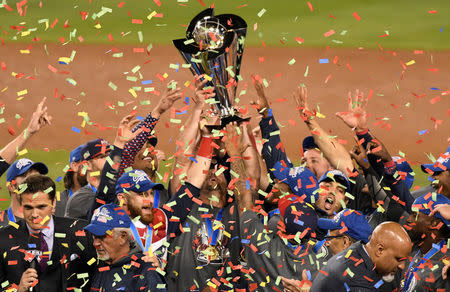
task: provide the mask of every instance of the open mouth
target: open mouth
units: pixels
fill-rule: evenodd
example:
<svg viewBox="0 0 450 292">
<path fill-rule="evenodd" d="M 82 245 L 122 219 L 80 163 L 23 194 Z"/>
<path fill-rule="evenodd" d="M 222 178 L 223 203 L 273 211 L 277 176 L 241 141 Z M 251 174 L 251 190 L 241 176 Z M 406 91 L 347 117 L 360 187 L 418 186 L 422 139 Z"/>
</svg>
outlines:
<svg viewBox="0 0 450 292">
<path fill-rule="evenodd" d="M 146 161 L 151 161 L 154 159 L 152 157 L 148 156 L 145 157 L 141 160 Z"/>
<path fill-rule="evenodd" d="M 333 196 L 329 196 L 325 199 L 325 203 L 324 206 L 326 210 L 331 210 L 334 204 L 334 202 L 335 198 Z"/>
</svg>

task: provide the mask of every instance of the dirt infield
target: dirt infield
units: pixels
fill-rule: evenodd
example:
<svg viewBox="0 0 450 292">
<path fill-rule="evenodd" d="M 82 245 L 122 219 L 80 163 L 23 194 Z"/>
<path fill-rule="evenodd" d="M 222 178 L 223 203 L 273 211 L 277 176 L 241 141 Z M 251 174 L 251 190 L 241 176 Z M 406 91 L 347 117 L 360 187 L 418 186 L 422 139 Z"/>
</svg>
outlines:
<svg viewBox="0 0 450 292">
<path fill-rule="evenodd" d="M 428 162 L 425 152 L 441 153 L 450 143 L 450 100 L 450 52 L 427 52 L 348 49 L 256 48 L 245 48 L 242 76 L 238 92 L 247 87 L 247 93 L 242 95 L 240 104 L 246 104 L 255 96 L 251 81 L 250 74 L 259 74 L 270 83 L 266 92 L 271 99 L 275 118 L 284 126 L 281 130 L 283 140 L 291 159 L 298 160 L 301 140 L 308 133 L 297 114 L 291 93 L 299 83 L 304 83 L 309 87 L 311 105 L 319 103 L 320 111 L 327 117 L 320 123 L 333 135 L 339 135 L 342 143 L 352 144 L 351 132 L 333 115 L 337 111 L 346 110 L 347 91 L 359 88 L 365 92 L 374 91 L 369 106 L 370 116 L 369 121 L 372 131 L 390 147 L 391 154 L 406 153 L 407 159 L 413 162 Z M 49 111 L 54 117 L 53 125 L 45 129 L 29 143 L 28 148 L 69 149 L 97 136 L 112 140 L 115 132 L 101 127 L 117 125 L 120 118 L 137 106 L 138 113 L 143 116 L 156 104 L 157 94 L 144 92 L 144 87 L 154 86 L 156 90 L 162 89 L 162 83 L 158 77 L 168 72 L 168 79 L 174 79 L 182 84 L 193 78 L 188 69 L 180 69 L 178 73 L 168 65 L 181 62 L 181 57 L 174 48 L 167 46 L 154 47 L 147 53 L 133 52 L 134 47 L 89 46 L 25 45 L 0 45 L 0 101 L 6 108 L 0 117 L 5 119 L 0 126 L 0 137 L 4 146 L 12 137 L 7 131 L 11 125 L 18 133 L 25 125 L 18 126 L 17 114 L 29 121 L 29 115 L 42 96 L 47 96 Z M 181 123 L 171 122 L 168 114 L 158 126 L 159 147 L 172 154 Z M 83 117 L 78 114 L 86 111 L 91 122 L 102 126 L 88 125 L 82 129 Z M 69 57 L 75 52 L 74 60 L 67 65 L 58 63 L 59 57 Z M 142 87 L 142 91 L 136 91 L 138 97 L 134 98 L 129 89 L 134 86 Z M 171 116 L 184 121 L 186 114 Z M 143 80 L 152 80 L 152 84 L 142 85 Z M 137 81 L 127 80 L 127 76 L 137 77 Z M 151 100 L 151 105 L 140 104 L 145 100 Z M 112 56 L 118 53 L 124 53 L 119 59 Z M 184 104 L 180 101 L 175 107 L 184 108 Z M 193 91 L 187 88 L 186 95 L 191 96 Z M 328 63 L 320 63 L 319 59 L 328 59 Z M 134 66 L 140 66 L 140 70 L 132 72 Z M 256 117 L 254 110 L 250 108 L 249 113 Z"/>
</svg>

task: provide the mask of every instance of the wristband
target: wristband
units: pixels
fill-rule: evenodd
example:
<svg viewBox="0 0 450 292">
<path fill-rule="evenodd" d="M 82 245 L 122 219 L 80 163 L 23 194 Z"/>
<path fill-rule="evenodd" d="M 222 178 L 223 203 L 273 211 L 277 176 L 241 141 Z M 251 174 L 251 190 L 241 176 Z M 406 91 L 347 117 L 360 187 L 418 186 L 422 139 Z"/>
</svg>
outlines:
<svg viewBox="0 0 450 292">
<path fill-rule="evenodd" d="M 356 131 L 356 134 L 359 135 L 364 135 L 368 133 L 369 129 L 367 128 L 364 130 L 360 131 Z"/>
<path fill-rule="evenodd" d="M 210 159 L 212 158 L 212 153 L 213 149 L 212 145 L 213 139 L 212 137 L 202 137 L 199 148 L 197 152 L 197 156 L 199 156 Z"/>
</svg>

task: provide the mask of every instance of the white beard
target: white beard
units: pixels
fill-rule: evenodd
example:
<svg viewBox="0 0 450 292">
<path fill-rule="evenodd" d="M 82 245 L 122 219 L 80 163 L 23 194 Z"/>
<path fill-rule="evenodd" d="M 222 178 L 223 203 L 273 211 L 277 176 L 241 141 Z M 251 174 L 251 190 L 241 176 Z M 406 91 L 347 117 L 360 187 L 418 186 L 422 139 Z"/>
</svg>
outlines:
<svg viewBox="0 0 450 292">
<path fill-rule="evenodd" d="M 388 283 L 393 281 L 395 278 L 395 274 L 390 274 L 386 275 L 382 277 L 383 281 Z"/>
</svg>

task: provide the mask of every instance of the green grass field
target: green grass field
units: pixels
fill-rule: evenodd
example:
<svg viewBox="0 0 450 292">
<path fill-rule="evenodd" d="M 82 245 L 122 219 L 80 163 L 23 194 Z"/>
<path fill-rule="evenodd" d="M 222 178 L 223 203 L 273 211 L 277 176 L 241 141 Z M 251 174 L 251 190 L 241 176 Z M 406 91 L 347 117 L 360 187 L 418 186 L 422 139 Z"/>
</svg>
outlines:
<svg viewBox="0 0 450 292">
<path fill-rule="evenodd" d="M 64 175 L 64 170 L 68 163 L 69 151 L 61 150 L 46 152 L 42 150 L 29 150 L 31 151 L 24 156 L 36 162 L 43 162 L 49 167 L 49 175 L 56 183 L 57 192 L 64 190 L 63 180 L 62 179 Z M 5 209 L 9 206 L 9 195 L 6 186 L 6 173 L 0 179 L 0 184 L 1 188 L 0 195 L 0 210 Z M 421 171 L 419 167 L 412 166 L 415 173 L 415 181 L 413 186 L 425 186 L 429 184 L 427 180 L 428 176 Z M 161 163 L 159 173 L 163 176 L 166 171 L 169 171 L 170 165 L 169 167 L 170 162 Z M 167 183 L 165 183 L 166 187 Z"/>
<path fill-rule="evenodd" d="M 6 42 L 31 42 L 33 38 L 40 38 L 40 42 L 80 43 L 79 36 L 86 43 L 116 44 L 121 43 L 134 44 L 141 47 L 151 44 L 170 44 L 172 39 L 181 38 L 185 35 L 185 27 L 193 16 L 210 5 L 215 4 L 216 14 L 225 13 L 234 13 L 244 18 L 248 22 L 247 45 L 262 45 L 262 41 L 269 46 L 299 46 L 322 47 L 329 45 L 336 47 L 360 47 L 377 48 L 379 43 L 383 48 L 404 49 L 427 49 L 446 50 L 450 48 L 450 29 L 449 25 L 450 1 L 444 0 L 430 0 L 426 1 L 414 0 L 353 0 L 339 1 L 333 0 L 309 1 L 281 0 L 277 1 L 261 0 L 256 1 L 232 0 L 209 1 L 193 0 L 116 0 L 110 1 L 98 0 L 42 0 L 42 9 L 39 5 L 40 1 L 28 1 L 25 16 L 20 16 L 16 7 L 17 0 L 0 0 L 0 34 Z M 333 30 L 335 33 L 325 38 L 324 34 Z M 304 40 L 301 46 L 295 39 Z M 82 20 L 83 15 L 87 16 Z"/>
</svg>

